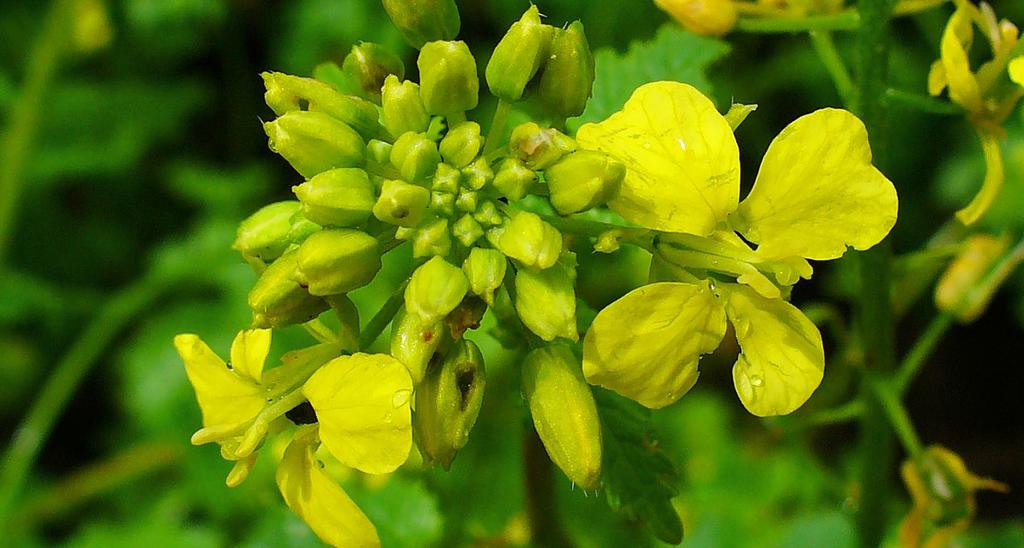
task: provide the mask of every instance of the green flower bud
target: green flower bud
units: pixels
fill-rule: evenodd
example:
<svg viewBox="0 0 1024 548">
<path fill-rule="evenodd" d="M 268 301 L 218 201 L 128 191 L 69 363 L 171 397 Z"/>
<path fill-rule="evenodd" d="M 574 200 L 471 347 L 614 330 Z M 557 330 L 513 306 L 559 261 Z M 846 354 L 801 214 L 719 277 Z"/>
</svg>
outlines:
<svg viewBox="0 0 1024 548">
<path fill-rule="evenodd" d="M 380 250 L 376 239 L 366 233 L 349 229 L 325 229 L 307 238 L 298 249 L 295 273 L 295 280 L 307 288 L 311 295 L 325 296 L 345 293 L 368 284 L 382 267 Z"/>
<path fill-rule="evenodd" d="M 595 78 L 595 65 L 581 21 L 574 21 L 565 30 L 557 29 L 553 38 L 549 56 L 540 79 L 538 96 L 543 106 L 555 116 L 562 119 L 581 115 L 592 92 L 592 88 Z"/>
<path fill-rule="evenodd" d="M 305 217 L 314 222 L 324 226 L 336 226 L 343 227 L 359 225 L 368 219 L 376 200 L 374 188 L 365 171 L 357 168 L 339 168 L 320 173 L 302 184 L 292 187 L 293 191 L 302 203 L 302 211 Z"/>
<path fill-rule="evenodd" d="M 343 94 L 326 84 L 315 79 L 298 77 L 281 73 L 266 72 L 262 74 L 266 89 L 265 99 L 269 107 L 280 117 L 288 113 L 306 111 L 323 113 L 343 123 L 356 131 L 365 139 L 382 137 L 384 132 L 379 122 L 377 108 L 371 103 L 357 97 Z"/>
<path fill-rule="evenodd" d="M 460 218 L 452 227 L 452 233 L 455 238 L 466 247 L 469 247 L 484 235 L 484 231 L 478 222 L 471 215 L 467 213 Z"/>
<path fill-rule="evenodd" d="M 574 341 L 578 339 L 576 320 L 576 305 L 574 288 L 575 274 L 575 255 L 567 251 L 555 266 L 544 270 L 518 269 L 515 279 L 516 296 L 515 307 L 524 325 L 545 341 L 551 341 L 558 337 L 563 337 Z"/>
<path fill-rule="evenodd" d="M 424 182 L 434 175 L 440 162 L 440 156 L 436 144 L 424 135 L 410 132 L 402 135 L 396 140 L 392 149 L 390 158 L 391 162 L 399 171 L 406 181 L 417 183 Z"/>
<path fill-rule="evenodd" d="M 537 6 L 532 4 L 518 22 L 514 23 L 495 48 L 486 69 L 485 76 L 491 93 L 499 98 L 509 102 L 518 101 L 522 96 L 527 85 L 547 58 L 550 44 L 555 28 L 542 24 Z"/>
<path fill-rule="evenodd" d="M 302 175 L 307 178 L 330 169 L 342 167 L 357 167 L 363 165 L 365 148 L 364 141 L 357 132 L 345 124 L 323 113 L 296 111 L 284 114 L 275 120 L 264 124 L 264 129 L 269 138 L 269 148 L 283 157 Z"/>
<path fill-rule="evenodd" d="M 502 284 L 507 268 L 507 258 L 498 250 L 475 247 L 470 251 L 469 255 L 462 265 L 463 270 L 469 282 L 471 293 L 480 296 L 489 306 L 494 304 L 494 293 Z"/>
<path fill-rule="evenodd" d="M 412 239 L 413 245 L 413 256 L 417 258 L 447 255 L 451 249 L 451 239 L 448 228 L 448 219 L 438 219 L 416 231 Z"/>
<path fill-rule="evenodd" d="M 403 363 L 407 368 L 414 383 L 418 385 L 424 377 L 431 359 L 447 335 L 442 321 L 426 321 L 417 315 L 409 313 L 403 308 L 399 312 L 392 323 L 392 332 L 390 342 L 390 352 L 393 357 Z"/>
<path fill-rule="evenodd" d="M 430 209 L 440 215 L 450 216 L 455 212 L 455 195 L 441 192 L 433 191 L 431 195 Z"/>
<path fill-rule="evenodd" d="M 562 249 L 562 237 L 559 231 L 532 212 L 518 211 L 505 228 L 498 240 L 498 249 L 508 257 L 515 259 L 527 267 L 539 269 L 546 269 L 551 267 L 557 262 Z"/>
<path fill-rule="evenodd" d="M 394 136 L 402 135 L 408 132 L 420 133 L 426 131 L 430 123 L 430 118 L 425 109 L 420 95 L 420 87 L 415 83 L 407 81 L 402 81 L 394 75 L 389 75 L 384 82 L 382 90 L 382 108 L 381 119 L 385 128 Z"/>
<path fill-rule="evenodd" d="M 482 188 L 492 181 L 494 177 L 493 171 L 485 158 L 481 157 L 469 165 L 462 169 L 463 178 L 465 186 L 474 190 L 478 190 Z"/>
<path fill-rule="evenodd" d="M 350 52 L 344 59 L 342 69 L 350 82 L 361 97 L 368 99 L 378 104 L 381 102 L 381 91 L 386 77 L 393 74 L 399 79 L 404 78 L 405 70 L 402 60 L 388 49 L 378 44 L 370 42 L 362 42 L 353 46 Z"/>
<path fill-rule="evenodd" d="M 288 234 L 288 238 L 293 245 L 297 245 L 302 243 L 312 234 L 320 231 L 323 227 L 309 219 L 304 215 L 301 209 L 292 214 L 291 220 L 291 227 Z"/>
<path fill-rule="evenodd" d="M 559 214 L 566 215 L 577 213 L 601 205 L 614 198 L 618 193 L 626 173 L 625 165 L 601 152 L 588 150 L 581 150 L 569 154 L 547 169 L 544 174 L 549 190 L 549 197 L 552 205 Z"/>
<path fill-rule="evenodd" d="M 367 157 L 374 162 L 378 164 L 385 164 L 389 162 L 392 149 L 392 144 L 381 140 L 372 140 L 367 143 Z"/>
<path fill-rule="evenodd" d="M 384 222 L 391 224 L 408 227 L 413 227 L 420 223 L 430 200 L 430 191 L 422 187 L 397 180 L 385 180 L 382 186 L 380 195 L 372 210 L 375 217 Z"/>
<path fill-rule="evenodd" d="M 478 104 L 479 83 L 475 61 L 467 45 L 461 41 L 437 41 L 425 44 L 422 48 L 417 62 L 420 74 L 421 96 L 427 112 L 432 115 L 441 115 L 445 116 L 474 109 Z"/>
<path fill-rule="evenodd" d="M 576 144 L 573 139 L 552 128 L 542 128 L 532 121 L 520 125 L 513 129 L 510 138 L 509 147 L 512 155 L 520 160 L 529 168 L 533 170 L 542 170 L 558 161 L 564 155 L 577 149 Z"/>
<path fill-rule="evenodd" d="M 301 203 L 294 201 L 283 201 L 270 204 L 260 209 L 239 224 L 237 235 L 232 247 L 246 257 L 252 257 L 269 262 L 281 256 L 290 244 L 289 233 L 292 227 L 291 218 L 300 209 Z"/>
<path fill-rule="evenodd" d="M 479 204 L 473 215 L 475 219 L 483 225 L 493 226 L 496 225 L 500 225 L 504 220 L 494 202 L 489 200 L 487 200 Z"/>
<path fill-rule="evenodd" d="M 414 271 L 404 293 L 406 310 L 429 322 L 439 321 L 457 307 L 467 292 L 469 287 L 466 277 L 461 270 L 440 257 L 433 257 Z"/>
<path fill-rule="evenodd" d="M 476 209 L 478 201 L 478 193 L 474 191 L 462 191 L 457 196 L 455 202 L 455 206 L 458 210 L 466 212 L 472 212 Z"/>
<path fill-rule="evenodd" d="M 531 413 L 535 428 L 552 461 L 576 484 L 587 490 L 599 487 L 602 464 L 602 432 L 596 405 L 590 388 L 583 377 L 580 363 L 567 344 L 554 344 L 531 351 L 524 360 L 522 371 L 523 392 Z"/>
<path fill-rule="evenodd" d="M 441 142 L 439 148 L 441 156 L 446 163 L 456 168 L 462 168 L 470 164 L 479 154 L 483 145 L 480 126 L 475 122 L 467 121 L 458 124 L 451 128 Z"/>
<path fill-rule="evenodd" d="M 528 168 L 517 158 L 508 158 L 502 162 L 494 178 L 493 186 L 506 197 L 510 200 L 520 200 L 528 193 L 529 189 L 538 178 L 536 172 Z"/>
<path fill-rule="evenodd" d="M 297 262 L 297 252 L 293 250 L 285 253 L 266 268 L 248 294 L 248 303 L 253 313 L 253 328 L 277 328 L 309 321 L 328 309 L 328 304 L 322 298 L 313 296 L 294 279 Z"/>
<path fill-rule="evenodd" d="M 383 0 L 383 6 L 394 24 L 408 44 L 416 48 L 422 48 L 426 42 L 438 40 L 449 40 L 454 38 L 458 35 L 460 28 L 460 20 L 458 10 L 454 0 Z"/>
<path fill-rule="evenodd" d="M 459 192 L 462 175 L 461 171 L 445 163 L 438 164 L 438 166 L 432 181 L 432 190 L 439 192 L 451 194 L 455 194 Z"/>
<path fill-rule="evenodd" d="M 447 352 L 442 363 L 430 369 L 416 389 L 416 412 L 413 417 L 413 432 L 419 448 L 427 465 L 438 463 L 447 470 L 458 452 L 467 442 L 482 405 L 486 383 L 483 356 L 476 344 L 463 338 Z"/>
</svg>

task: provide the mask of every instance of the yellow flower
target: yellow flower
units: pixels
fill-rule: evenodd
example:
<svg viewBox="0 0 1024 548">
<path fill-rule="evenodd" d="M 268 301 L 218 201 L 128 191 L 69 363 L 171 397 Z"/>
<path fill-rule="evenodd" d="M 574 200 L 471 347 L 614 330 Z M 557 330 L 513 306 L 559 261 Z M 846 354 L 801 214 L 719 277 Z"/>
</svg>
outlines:
<svg viewBox="0 0 1024 548">
<path fill-rule="evenodd" d="M 865 126 L 845 110 L 823 109 L 797 119 L 770 144 L 750 195 L 739 202 L 739 150 L 729 123 L 698 90 L 682 83 L 658 82 L 639 87 L 622 110 L 601 123 L 584 125 L 576 136 L 581 146 L 603 151 L 626 165 L 628 171 L 619 197 L 608 204 L 628 220 L 663 233 L 656 242 L 656 259 L 677 281 L 652 284 L 632 291 L 599 313 L 585 337 L 584 372 L 588 380 L 656 409 L 676 401 L 697 382 L 699 357 L 716 349 L 731 321 L 742 351 L 732 371 L 739 399 L 752 414 L 763 416 L 790 413 L 801 405 L 819 384 L 823 374 L 824 354 L 819 331 L 798 309 L 781 298 L 791 284 L 812 274 L 806 259 L 826 260 L 840 257 L 848 246 L 865 250 L 883 239 L 895 223 L 899 201 L 892 183 L 873 166 Z M 758 245 L 756 251 L 747 246 L 737 233 Z"/>
<path fill-rule="evenodd" d="M 732 0 L 655 0 L 656 5 L 675 19 L 686 29 L 696 34 L 715 36 L 720 36 L 729 32 L 735 27 L 738 17 L 737 9 Z"/>
</svg>

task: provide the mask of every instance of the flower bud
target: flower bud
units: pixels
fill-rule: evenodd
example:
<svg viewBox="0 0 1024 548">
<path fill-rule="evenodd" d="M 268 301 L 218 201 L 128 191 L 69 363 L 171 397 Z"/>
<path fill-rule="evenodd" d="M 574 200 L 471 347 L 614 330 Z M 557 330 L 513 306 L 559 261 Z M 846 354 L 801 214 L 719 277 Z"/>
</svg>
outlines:
<svg viewBox="0 0 1024 548">
<path fill-rule="evenodd" d="M 479 83 L 475 61 L 467 45 L 461 41 L 438 41 L 430 42 L 423 46 L 417 62 L 420 74 L 421 96 L 427 112 L 432 115 L 449 115 L 474 109 L 478 102 Z"/>
<path fill-rule="evenodd" d="M 390 354 L 406 366 L 415 385 L 419 385 L 425 374 L 432 357 L 446 337 L 443 321 L 426 321 L 417 315 L 409 313 L 403 308 L 399 312 L 392 323 L 392 332 L 390 342 Z"/>
<path fill-rule="evenodd" d="M 264 129 L 269 138 L 269 148 L 283 157 L 302 175 L 307 178 L 330 169 L 342 167 L 358 167 L 364 163 L 365 143 L 357 132 L 345 124 L 325 114 L 317 112 L 294 111 L 286 113 L 275 120 L 264 124 Z"/>
<path fill-rule="evenodd" d="M 532 121 L 520 125 L 513 129 L 510 138 L 509 147 L 512 155 L 520 160 L 529 168 L 535 170 L 542 170 L 558 161 L 565 154 L 573 151 L 577 148 L 574 140 L 552 128 L 542 128 Z"/>
<path fill-rule="evenodd" d="M 413 417 L 413 432 L 426 464 L 439 463 L 447 471 L 458 451 L 467 443 L 470 432 L 476 421 L 482 405 L 486 381 L 483 356 L 476 344 L 463 338 L 445 354 L 443 362 L 429 370 L 416 390 L 416 412 Z"/>
<path fill-rule="evenodd" d="M 440 163 L 432 180 L 432 190 L 443 193 L 452 194 L 457 194 L 460 188 L 462 177 L 461 171 L 445 163 Z"/>
<path fill-rule="evenodd" d="M 470 164 L 479 154 L 483 145 L 480 126 L 475 122 L 467 121 L 458 124 L 451 128 L 441 142 L 439 148 L 441 156 L 446 163 L 456 168 L 462 168 Z"/>
<path fill-rule="evenodd" d="M 422 187 L 397 180 L 385 180 L 382 186 L 380 195 L 372 210 L 375 217 L 384 222 L 400 226 L 413 227 L 420 223 L 430 200 L 430 191 Z"/>
<path fill-rule="evenodd" d="M 964 243 L 960 253 L 939 280 L 935 289 L 935 300 L 937 308 L 954 315 L 960 322 L 969 323 L 978 318 L 985 310 L 998 289 L 1022 257 L 989 275 L 1009 247 L 1009 241 L 1006 237 L 998 238 L 983 234 L 970 236 Z"/>
<path fill-rule="evenodd" d="M 476 220 L 483 225 L 493 226 L 502 224 L 504 219 L 493 201 L 489 200 L 486 200 L 479 204 L 473 215 Z"/>
<path fill-rule="evenodd" d="M 372 101 L 377 104 L 381 104 L 381 92 L 385 78 L 394 74 L 399 80 L 405 77 L 405 69 L 402 60 L 388 49 L 378 44 L 370 42 L 362 42 L 353 46 L 350 52 L 344 59 L 342 69 L 350 82 L 361 97 Z"/>
<path fill-rule="evenodd" d="M 563 337 L 574 341 L 578 339 L 578 332 L 576 322 L 576 306 L 574 286 L 575 276 L 575 255 L 567 252 L 554 266 L 545 270 L 519 269 L 516 274 L 515 281 L 516 295 L 515 308 L 524 325 L 545 341 L 551 341 L 558 337 Z"/>
<path fill-rule="evenodd" d="M 469 282 L 470 291 L 474 294 L 479 296 L 489 305 L 493 305 L 494 299 L 494 292 L 501 286 L 507 269 L 507 258 L 498 250 L 475 247 L 471 249 L 468 257 L 463 263 L 462 268 Z"/>
<path fill-rule="evenodd" d="M 483 236 L 484 232 L 479 223 L 475 220 L 471 214 L 467 213 L 454 223 L 452 230 L 452 235 L 464 246 L 468 248 Z"/>
<path fill-rule="evenodd" d="M 394 136 L 399 136 L 409 132 L 421 133 L 427 130 L 430 122 L 430 118 L 423 105 L 420 94 L 420 87 L 415 83 L 408 81 L 402 81 L 394 75 L 389 75 L 384 82 L 382 90 L 382 108 L 381 119 L 385 128 Z"/>
<path fill-rule="evenodd" d="M 588 150 L 579 150 L 564 157 L 545 171 L 545 179 L 548 185 L 551 204 L 559 214 L 566 215 L 581 212 L 603 204 L 615 197 L 618 193 L 626 173 L 625 165 L 601 152 Z"/>
<path fill-rule="evenodd" d="M 391 163 L 398 169 L 404 180 L 415 183 L 425 182 L 435 173 L 440 162 L 440 156 L 436 144 L 423 134 L 409 132 L 402 135 L 394 142 L 390 157 Z"/>
<path fill-rule="evenodd" d="M 297 251 L 290 251 L 281 256 L 266 268 L 248 294 L 248 303 L 253 313 L 253 328 L 277 328 L 308 321 L 316 317 L 328 308 L 328 304 L 321 298 L 313 296 L 293 279 L 297 263 Z"/>
<path fill-rule="evenodd" d="M 415 48 L 422 48 L 426 42 L 452 39 L 458 35 L 460 28 L 460 20 L 458 10 L 454 0 L 383 0 L 383 5 L 393 23 L 408 44 Z"/>
<path fill-rule="evenodd" d="M 518 200 L 523 198 L 528 192 L 530 187 L 538 178 L 536 173 L 528 168 L 517 158 L 508 158 L 502 162 L 494 178 L 493 185 L 499 192 L 510 200 Z"/>
<path fill-rule="evenodd" d="M 455 200 L 456 196 L 452 194 L 442 192 L 434 191 L 431 195 L 430 209 L 439 215 L 449 216 L 453 214 L 455 210 Z"/>
<path fill-rule="evenodd" d="M 495 48 L 486 68 L 485 75 L 491 93 L 499 98 L 509 102 L 518 101 L 522 96 L 527 85 L 547 58 L 552 36 L 555 28 L 541 23 L 539 11 L 536 5 L 531 5 L 518 22 L 513 24 Z"/>
<path fill-rule="evenodd" d="M 390 162 L 390 156 L 393 146 L 391 143 L 379 140 L 372 140 L 367 143 L 367 155 L 368 159 L 378 164 L 385 164 Z"/>
<path fill-rule="evenodd" d="M 448 228 L 448 219 L 438 219 L 417 230 L 412 239 L 414 258 L 418 258 L 438 256 L 445 256 L 451 251 L 451 239 Z"/>
<path fill-rule="evenodd" d="M 266 72 L 262 74 L 266 88 L 265 99 L 269 107 L 280 117 L 288 113 L 306 111 L 323 113 L 343 123 L 353 129 L 366 140 L 383 136 L 383 129 L 379 122 L 377 108 L 371 103 L 357 97 L 343 94 L 326 84 L 315 79 L 299 77 L 281 73 Z"/>
<path fill-rule="evenodd" d="M 516 260 L 529 268 L 544 269 L 550 268 L 557 262 L 562 249 L 562 237 L 559 231 L 532 212 L 518 211 L 507 225 L 498 240 L 498 249 L 507 256 Z"/>
<path fill-rule="evenodd" d="M 484 157 L 480 157 L 469 165 L 462 169 L 463 180 L 466 187 L 474 190 L 478 190 L 482 188 L 492 181 L 494 177 L 494 173 L 486 159 Z"/>
<path fill-rule="evenodd" d="M 310 236 L 298 249 L 295 279 L 313 295 L 324 296 L 345 293 L 368 284 L 375 276 L 382 266 L 378 243 L 372 236 L 356 230 L 346 229 L 326 229 Z"/>
<path fill-rule="evenodd" d="M 283 201 L 270 204 L 262 208 L 240 223 L 237 231 L 237 235 L 232 247 L 246 257 L 254 257 L 264 261 L 271 261 L 281 256 L 290 244 L 289 233 L 292 227 L 291 218 L 300 209 L 301 203 L 294 201 Z"/>
<path fill-rule="evenodd" d="M 729 32 L 735 27 L 738 15 L 732 0 L 655 0 L 655 4 L 670 15 L 686 29 L 696 34 L 711 36 L 721 36 Z"/>
<path fill-rule="evenodd" d="M 303 183 L 291 188 L 302 203 L 302 212 L 307 219 L 324 226 L 334 226 L 343 227 L 359 225 L 368 219 L 376 199 L 373 186 L 366 172 L 357 168 L 340 168 L 323 172 Z"/>
<path fill-rule="evenodd" d="M 602 437 L 600 421 L 592 393 L 582 374 L 580 362 L 567 344 L 555 344 L 532 350 L 524 359 L 522 370 L 523 393 L 530 410 L 536 431 L 552 461 L 576 484 L 585 489 L 596 489 L 600 483 L 602 463 Z"/>
<path fill-rule="evenodd" d="M 440 257 L 433 257 L 414 271 L 404 293 L 406 310 L 428 322 L 440 321 L 459 305 L 469 288 L 468 281 L 461 269 L 452 265 Z"/>
<path fill-rule="evenodd" d="M 293 245 L 297 245 L 302 243 L 312 234 L 322 230 L 322 226 L 307 218 L 301 209 L 292 214 L 291 220 L 291 227 L 288 234 L 288 238 Z"/>
<path fill-rule="evenodd" d="M 456 196 L 455 205 L 456 209 L 465 212 L 472 212 L 476 209 L 478 201 L 478 193 L 474 191 L 464 190 Z"/>
<path fill-rule="evenodd" d="M 540 79 L 538 97 L 546 109 L 558 118 L 566 118 L 581 115 L 592 92 L 593 83 L 595 79 L 595 65 L 581 21 L 574 21 L 565 30 L 557 29 L 553 38 L 549 56 Z"/>
</svg>

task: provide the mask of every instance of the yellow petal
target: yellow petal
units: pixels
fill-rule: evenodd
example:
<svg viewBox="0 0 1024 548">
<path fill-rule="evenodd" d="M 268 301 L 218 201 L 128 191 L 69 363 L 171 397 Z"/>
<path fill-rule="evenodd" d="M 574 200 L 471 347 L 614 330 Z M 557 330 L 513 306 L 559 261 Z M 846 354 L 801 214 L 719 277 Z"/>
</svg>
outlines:
<svg viewBox="0 0 1024 548">
<path fill-rule="evenodd" d="M 969 226 L 980 220 L 991 207 L 1001 190 L 1005 181 L 1005 173 L 1001 148 L 998 137 L 989 131 L 978 131 L 979 138 L 981 143 L 986 166 L 986 173 L 980 189 L 968 205 L 956 212 L 956 217 L 965 225 Z"/>
<path fill-rule="evenodd" d="M 182 334 L 175 337 L 174 344 L 185 365 L 186 371 L 190 381 L 194 388 L 203 416 L 204 427 L 241 423 L 255 417 L 263 407 L 264 403 L 260 385 L 236 374 L 197 336 L 192 334 Z"/>
<path fill-rule="evenodd" d="M 1018 56 L 1009 63 L 1008 70 L 1011 80 L 1015 83 L 1021 86 L 1024 86 L 1024 56 Z"/>
<path fill-rule="evenodd" d="M 272 331 L 268 329 L 252 329 L 239 332 L 233 342 L 230 353 L 232 369 L 237 373 L 251 379 L 257 383 L 261 383 L 264 363 L 269 352 Z"/>
<path fill-rule="evenodd" d="M 933 62 L 930 68 L 927 85 L 929 94 L 933 96 L 937 96 L 940 95 L 947 85 L 947 81 L 945 71 L 945 67 L 941 60 L 941 59 Z"/>
<path fill-rule="evenodd" d="M 296 439 L 289 444 L 277 469 L 276 482 L 289 508 L 302 518 L 323 541 L 334 546 L 359 547 L 379 547 L 380 543 L 375 527 L 333 479 L 328 476 L 315 458 L 313 447 L 309 442 L 298 439 L 301 434 L 297 434 Z"/>
<path fill-rule="evenodd" d="M 940 44 L 940 58 L 944 67 L 950 99 L 959 104 L 970 112 L 980 112 L 984 109 L 981 91 L 977 80 L 971 70 L 967 51 L 972 41 L 973 31 L 970 11 L 959 7 L 950 18 L 944 31 Z"/>
<path fill-rule="evenodd" d="M 849 245 L 864 250 L 880 242 L 895 224 L 898 207 L 896 190 L 888 179 L 871 164 L 871 152 L 865 127 L 857 117 L 845 110 L 822 109 L 793 121 L 774 139 L 766 153 L 753 188 L 730 219 L 733 226 L 749 240 L 759 244 L 758 254 L 767 259 L 783 259 L 796 256 L 819 260 L 833 259 L 841 256 Z"/>
<path fill-rule="evenodd" d="M 621 111 L 600 123 L 583 125 L 576 136 L 581 147 L 603 151 L 626 165 L 627 174 L 619 196 L 608 205 L 629 220 L 646 227 L 669 231 L 708 235 L 736 208 L 739 189 L 739 152 L 730 125 L 709 99 L 689 85 L 673 82 L 657 82 L 638 87 Z"/>
<path fill-rule="evenodd" d="M 807 400 L 823 379 L 824 353 L 820 333 L 814 324 L 797 308 L 784 300 L 764 298 L 751 289 L 741 285 L 728 285 L 727 290 L 727 315 L 734 328 L 741 352 L 733 369 L 733 377 L 736 390 L 744 406 L 755 416 L 784 415 L 796 410 Z"/>
<path fill-rule="evenodd" d="M 706 283 L 666 283 L 647 285 L 632 291 L 602 310 L 595 319 L 585 337 L 583 368 L 584 374 L 590 383 L 609 388 L 650 408 L 660 408 L 675 402 L 693 386 L 698 376 L 698 362 L 701 356 L 716 349 L 725 333 L 726 325 L 723 305 Z"/>
<path fill-rule="evenodd" d="M 391 473 L 407 459 L 411 446 L 411 415 L 409 402 L 413 386 L 409 373 L 401 362 L 388 355 L 359 353 L 349 356 L 341 356 L 326 363 L 304 385 L 303 391 L 316 412 L 320 425 L 320 435 L 322 442 L 335 458 L 347 465 L 368 473 Z"/>
</svg>

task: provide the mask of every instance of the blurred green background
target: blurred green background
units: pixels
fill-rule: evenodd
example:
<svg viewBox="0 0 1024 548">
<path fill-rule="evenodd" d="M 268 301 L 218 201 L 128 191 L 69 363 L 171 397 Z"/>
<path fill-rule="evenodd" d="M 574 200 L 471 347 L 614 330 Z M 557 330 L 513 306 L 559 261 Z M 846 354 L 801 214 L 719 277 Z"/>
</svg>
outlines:
<svg viewBox="0 0 1024 548">
<path fill-rule="evenodd" d="M 318 541 L 280 501 L 266 457 L 244 485 L 229 491 L 222 482 L 230 467 L 211 445 L 193 449 L 187 440 L 200 423 L 199 412 L 171 339 L 178 332 L 196 332 L 221 352 L 249 318 L 244 298 L 255 277 L 230 248 L 237 222 L 263 204 L 288 197 L 298 177 L 283 160 L 268 151 L 259 120 L 273 115 L 262 103 L 261 70 L 309 75 L 321 61 L 339 61 L 359 39 L 393 46 L 415 73 L 415 52 L 402 44 L 376 0 L 90 0 L 31 2 L 4 0 L 0 2 L 0 174 L 13 208 L 0 219 L 0 429 L 5 446 L 53 370 L 69 360 L 86 374 L 51 433 L 12 508 L 15 524 L 6 545 L 137 546 L 316 546 Z M 687 546 L 853 546 L 857 488 L 850 480 L 856 428 L 849 424 L 810 429 L 803 417 L 843 402 L 854 393 L 841 329 L 824 328 L 830 363 L 824 384 L 803 410 L 790 417 L 763 421 L 745 414 L 732 391 L 728 348 L 704 365 L 701 383 L 679 403 L 653 415 L 658 438 L 680 471 L 678 508 L 684 520 Z M 761 105 L 739 131 L 746 189 L 771 138 L 797 115 L 841 103 L 804 35 L 730 35 L 725 42 L 685 34 L 646 0 L 539 0 L 538 5 L 553 25 L 581 18 L 598 59 L 598 80 L 588 119 L 601 118 L 619 107 L 634 85 L 659 78 L 695 83 L 726 109 L 730 100 Z M 979 322 L 953 329 L 912 389 L 908 407 L 926 443 L 940 443 L 961 454 L 973 471 L 1011 484 L 1011 494 L 980 493 L 977 526 L 962 539 L 962 546 L 1024 546 L 1024 367 L 1024 278 L 1017 272 Z M 494 359 L 484 411 L 469 443 L 448 473 L 409 466 L 387 479 L 351 476 L 345 486 L 378 527 L 385 546 L 501 546 L 525 543 L 521 431 L 525 409 L 504 360 Z M 886 171 L 901 194 L 900 220 L 892 236 L 898 254 L 918 249 L 949 215 L 972 196 L 984 173 L 979 146 L 965 120 L 896 109 Z M 642 528 L 609 511 L 601 496 L 574 490 L 560 474 L 556 484 L 561 522 L 580 546 L 658 545 Z M 898 21 L 892 76 L 899 88 L 922 93 L 949 8 Z M 1007 126 L 1007 189 L 983 224 L 992 233 L 1024 231 L 1024 126 L 1019 111 Z M 461 1 L 462 35 L 484 64 L 487 51 L 529 4 L 524 0 Z M 814 280 L 800 285 L 793 300 L 822 317 L 849 318 L 850 260 L 819 266 Z M 636 260 L 587 256 L 581 267 L 581 291 L 596 305 L 637 284 Z M 905 350 L 935 312 L 925 284 L 898 327 L 900 343 Z M 877 471 L 891 477 L 893 528 L 909 505 L 895 469 Z M 359 304 L 372 307 L 396 282 L 386 275 L 358 295 Z M 994 2 L 998 14 L 1024 24 L 1020 2 Z M 302 342 L 303 332 L 287 332 L 274 343 L 277 351 Z M 492 341 L 484 352 L 501 353 Z"/>
</svg>

